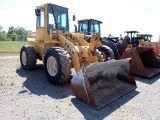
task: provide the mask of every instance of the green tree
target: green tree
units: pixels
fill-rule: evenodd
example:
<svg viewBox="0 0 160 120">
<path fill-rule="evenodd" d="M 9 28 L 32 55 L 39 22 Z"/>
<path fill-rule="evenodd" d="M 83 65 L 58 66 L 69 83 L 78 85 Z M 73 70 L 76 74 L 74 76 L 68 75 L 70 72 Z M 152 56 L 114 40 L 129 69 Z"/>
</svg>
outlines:
<svg viewBox="0 0 160 120">
<path fill-rule="evenodd" d="M 24 29 L 26 28 L 20 27 L 16 28 L 15 29 L 16 34 L 17 32 L 18 37 L 18 41 L 22 41 L 26 40 L 27 35 L 27 31 Z"/>
<path fill-rule="evenodd" d="M 15 27 L 14 26 L 10 26 L 8 30 L 7 36 L 10 38 L 11 38 L 12 33 L 15 32 Z"/>
<path fill-rule="evenodd" d="M 16 32 L 13 32 L 11 36 L 12 41 L 17 41 L 17 36 Z"/>
<path fill-rule="evenodd" d="M 8 39 L 7 40 L 7 36 L 4 32 L 0 32 L 0 41 L 7 41 Z"/>
<path fill-rule="evenodd" d="M 27 29 L 26 31 L 24 27 L 18 27 L 10 26 L 8 30 L 7 37 L 8 35 L 8 38 L 12 39 L 12 41 L 18 40 L 19 41 L 26 41 L 28 32 L 31 32 L 31 30 L 27 31 Z"/>
<path fill-rule="evenodd" d="M 32 32 L 32 30 L 28 30 L 27 33 Z"/>
</svg>

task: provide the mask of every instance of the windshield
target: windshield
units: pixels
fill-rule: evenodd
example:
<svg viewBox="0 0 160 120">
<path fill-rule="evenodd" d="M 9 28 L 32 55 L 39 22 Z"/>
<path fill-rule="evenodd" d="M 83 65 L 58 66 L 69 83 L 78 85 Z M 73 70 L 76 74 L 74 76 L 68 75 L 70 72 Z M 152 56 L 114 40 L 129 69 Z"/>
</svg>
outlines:
<svg viewBox="0 0 160 120">
<path fill-rule="evenodd" d="M 141 36 L 141 38 L 145 41 L 151 41 L 152 37 L 153 36 Z"/>
<path fill-rule="evenodd" d="M 78 24 L 78 30 L 79 32 L 83 32 L 85 34 L 89 35 L 93 35 L 93 33 L 100 33 L 100 22 L 92 20 L 88 21 L 79 21 Z"/>
<path fill-rule="evenodd" d="M 88 21 L 85 21 L 77 23 L 79 24 L 78 29 L 78 31 L 82 32 L 86 34 L 88 34 Z"/>
<path fill-rule="evenodd" d="M 97 21 L 91 21 L 91 26 L 90 30 L 91 34 L 96 33 L 94 32 L 99 33 L 100 33 L 100 23 Z"/>
<path fill-rule="evenodd" d="M 48 33 L 50 29 L 51 29 L 55 30 L 56 28 L 60 30 L 67 30 L 67 31 L 69 30 L 68 21 L 68 9 L 60 6 L 54 5 L 49 5 L 48 8 Z"/>
</svg>

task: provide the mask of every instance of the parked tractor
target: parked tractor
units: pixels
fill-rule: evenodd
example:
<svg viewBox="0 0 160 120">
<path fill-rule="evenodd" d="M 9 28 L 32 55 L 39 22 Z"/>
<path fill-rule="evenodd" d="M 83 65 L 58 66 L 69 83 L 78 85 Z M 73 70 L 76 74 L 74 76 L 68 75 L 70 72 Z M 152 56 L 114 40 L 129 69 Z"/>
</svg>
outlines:
<svg viewBox="0 0 160 120">
<path fill-rule="evenodd" d="M 100 36 L 101 32 L 101 26 L 102 22 L 94 19 L 80 19 L 82 20 L 78 20 L 78 32 L 86 34 L 87 37 L 86 41 L 90 43 L 91 36 L 94 34 L 98 34 L 96 35 L 99 36 L 99 41 L 97 45 L 97 48 L 101 53 L 104 57 L 104 60 L 107 61 L 109 59 L 116 59 L 116 60 L 120 59 L 120 56 L 118 50 L 117 52 L 117 48 L 115 44 L 110 41 L 102 39 Z"/>
<path fill-rule="evenodd" d="M 23 69 L 30 70 L 35 68 L 37 59 L 42 60 L 44 64 L 45 73 L 47 78 L 49 82 L 56 85 L 65 83 L 71 80 L 71 84 L 71 87 L 74 95 L 92 107 L 96 109 L 100 108 L 131 91 L 132 90 L 136 89 L 136 83 L 134 78 L 130 69 L 129 59 L 114 60 L 103 62 L 103 57 L 97 49 L 97 44 L 99 41 L 98 36 L 92 35 L 91 39 L 89 44 L 85 39 L 87 35 L 79 33 L 69 33 L 68 8 L 49 3 L 38 6 L 35 10 L 37 20 L 36 25 L 36 32 L 29 33 L 27 40 L 27 44 L 21 48 L 20 55 L 20 62 Z M 76 73 L 71 79 L 71 69 L 74 69 Z M 76 18 L 73 16 L 73 20 Z"/>
</svg>

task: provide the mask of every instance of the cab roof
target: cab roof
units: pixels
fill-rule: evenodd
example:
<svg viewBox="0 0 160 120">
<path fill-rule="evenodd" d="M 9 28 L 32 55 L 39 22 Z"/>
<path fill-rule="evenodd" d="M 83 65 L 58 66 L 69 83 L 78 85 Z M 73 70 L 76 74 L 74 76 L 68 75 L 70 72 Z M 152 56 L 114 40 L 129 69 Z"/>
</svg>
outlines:
<svg viewBox="0 0 160 120">
<path fill-rule="evenodd" d="M 137 30 L 133 31 L 126 31 L 123 33 L 139 33 L 139 31 L 135 31 Z"/>
<path fill-rule="evenodd" d="M 102 23 L 104 22 L 94 19 L 80 19 L 82 20 L 78 20 L 78 22 L 89 21 L 99 21 L 97 22 Z"/>
<path fill-rule="evenodd" d="M 69 8 L 58 5 L 51 3 L 44 3 L 46 4 L 42 4 L 38 6 L 35 6 L 39 9 L 44 8 L 48 5 L 51 4 L 49 5 L 54 5 L 58 6 L 69 9 Z"/>
<path fill-rule="evenodd" d="M 138 36 L 154 36 L 151 34 L 138 34 Z"/>
</svg>

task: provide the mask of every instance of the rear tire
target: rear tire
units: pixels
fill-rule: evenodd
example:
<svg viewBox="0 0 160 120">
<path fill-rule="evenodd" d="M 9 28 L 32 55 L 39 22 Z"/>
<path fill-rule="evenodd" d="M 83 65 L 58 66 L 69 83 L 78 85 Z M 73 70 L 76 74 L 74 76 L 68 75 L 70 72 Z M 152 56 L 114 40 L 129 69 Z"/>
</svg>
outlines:
<svg viewBox="0 0 160 120">
<path fill-rule="evenodd" d="M 48 49 L 46 53 L 45 54 L 44 60 L 44 64 L 46 76 L 48 79 L 50 83 L 55 84 L 61 84 L 66 82 L 70 79 L 71 71 L 71 60 L 68 58 L 70 57 L 68 53 L 61 48 L 57 47 L 58 48 L 52 48 Z"/>
<path fill-rule="evenodd" d="M 24 46 L 21 48 L 20 55 L 20 59 L 21 67 L 24 69 L 30 70 L 35 68 L 36 66 L 36 54 L 35 49 L 31 46 Z"/>
<path fill-rule="evenodd" d="M 111 48 L 110 48 L 107 46 L 102 45 L 102 46 L 97 47 L 97 48 L 101 53 L 103 55 L 104 61 L 108 61 L 109 60 L 114 59 L 114 53 Z"/>
</svg>

